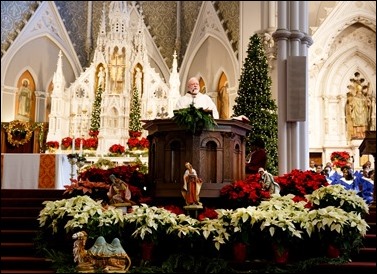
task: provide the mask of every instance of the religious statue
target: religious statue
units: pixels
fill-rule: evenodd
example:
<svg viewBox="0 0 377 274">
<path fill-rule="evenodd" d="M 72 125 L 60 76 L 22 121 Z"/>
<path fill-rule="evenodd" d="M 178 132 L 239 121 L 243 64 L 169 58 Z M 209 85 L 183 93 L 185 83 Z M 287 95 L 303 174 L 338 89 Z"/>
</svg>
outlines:
<svg viewBox="0 0 377 274">
<path fill-rule="evenodd" d="M 350 79 L 352 84 L 348 86 L 349 91 L 347 94 L 347 98 L 345 110 L 347 130 L 349 139 L 355 138 L 356 139 L 361 139 L 365 137 L 365 131 L 370 129 L 373 126 L 371 122 L 373 113 L 371 112 L 372 106 L 372 96 L 369 95 L 369 85 L 364 85 L 365 79 L 360 77 L 360 73 L 356 72 L 354 75 L 355 77 Z"/>
<path fill-rule="evenodd" d="M 117 204 L 129 203 L 132 204 L 131 199 L 131 192 L 129 189 L 128 184 L 124 182 L 124 181 L 112 174 L 111 176 L 110 174 L 110 179 L 112 183 L 109 190 L 107 194 L 112 205 Z"/>
<path fill-rule="evenodd" d="M 111 68 L 110 73 L 112 84 L 111 88 L 114 93 L 119 93 L 121 92 L 123 87 L 124 73 L 124 69 L 125 63 L 124 65 L 125 60 L 124 59 L 125 57 L 123 53 L 119 53 L 119 51 L 118 47 L 115 47 L 113 55 L 111 57 L 111 62 L 110 66 Z"/>
<path fill-rule="evenodd" d="M 189 162 L 185 163 L 186 170 L 183 177 L 183 181 L 184 181 L 182 190 L 181 191 L 183 198 L 185 199 L 186 205 L 197 205 L 201 206 L 201 204 L 199 201 L 199 196 L 202 184 L 202 181 L 198 176 L 196 171 Z"/>
<path fill-rule="evenodd" d="M 98 76 L 97 74 L 98 80 L 98 88 L 100 88 L 104 89 L 105 73 L 102 66 L 99 69 Z"/>
<path fill-rule="evenodd" d="M 22 81 L 22 85 L 20 89 L 18 103 L 19 101 L 18 110 L 18 115 L 25 116 L 23 117 L 28 117 L 30 116 L 31 104 L 31 97 L 32 93 L 29 87 L 29 80 L 25 79 Z"/>
<path fill-rule="evenodd" d="M 143 95 L 142 84 L 142 79 L 143 75 L 139 67 L 136 68 L 135 77 L 135 87 L 136 87 L 138 91 L 141 96 Z"/>
<path fill-rule="evenodd" d="M 218 108 L 220 117 L 218 118 L 223 119 L 228 119 L 229 117 L 229 97 L 228 86 L 228 82 L 225 82 L 223 86 L 220 89 L 218 93 Z"/>
</svg>

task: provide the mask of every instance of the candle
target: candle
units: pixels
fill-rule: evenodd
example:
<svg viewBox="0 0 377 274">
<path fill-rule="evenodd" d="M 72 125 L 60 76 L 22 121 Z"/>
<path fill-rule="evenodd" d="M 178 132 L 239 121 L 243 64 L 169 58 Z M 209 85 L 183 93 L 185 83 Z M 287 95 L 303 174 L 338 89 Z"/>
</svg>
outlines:
<svg viewBox="0 0 377 274">
<path fill-rule="evenodd" d="M 75 149 L 75 138 L 73 135 L 72 142 L 72 153 L 74 153 Z"/>
<path fill-rule="evenodd" d="M 81 138 L 80 141 L 80 156 L 84 155 L 83 154 L 83 138 Z"/>
</svg>

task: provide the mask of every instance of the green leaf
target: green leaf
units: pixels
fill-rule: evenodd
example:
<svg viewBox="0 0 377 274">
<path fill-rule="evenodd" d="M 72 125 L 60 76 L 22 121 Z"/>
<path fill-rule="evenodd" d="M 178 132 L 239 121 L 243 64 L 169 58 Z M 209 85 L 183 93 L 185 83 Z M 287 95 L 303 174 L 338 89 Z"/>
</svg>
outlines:
<svg viewBox="0 0 377 274">
<path fill-rule="evenodd" d="M 211 130 L 209 129 L 214 129 L 217 124 L 210 113 L 205 111 L 203 108 L 197 108 L 192 104 L 187 108 L 185 108 L 173 111 L 174 115 L 172 119 L 177 123 L 177 125 L 185 128 L 194 134 L 203 130 L 204 129 Z"/>
</svg>

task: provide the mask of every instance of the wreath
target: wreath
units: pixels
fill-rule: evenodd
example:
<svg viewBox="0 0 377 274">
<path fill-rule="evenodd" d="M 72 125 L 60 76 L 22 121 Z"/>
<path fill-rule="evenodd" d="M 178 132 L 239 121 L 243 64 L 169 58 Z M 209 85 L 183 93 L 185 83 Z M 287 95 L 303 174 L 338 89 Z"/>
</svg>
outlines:
<svg viewBox="0 0 377 274">
<path fill-rule="evenodd" d="M 10 122 L 6 131 L 7 135 L 7 139 L 9 143 L 13 146 L 19 147 L 21 145 L 28 143 L 31 139 L 33 132 L 33 130 L 28 122 L 18 121 L 20 120 L 15 120 L 11 122 Z"/>
</svg>

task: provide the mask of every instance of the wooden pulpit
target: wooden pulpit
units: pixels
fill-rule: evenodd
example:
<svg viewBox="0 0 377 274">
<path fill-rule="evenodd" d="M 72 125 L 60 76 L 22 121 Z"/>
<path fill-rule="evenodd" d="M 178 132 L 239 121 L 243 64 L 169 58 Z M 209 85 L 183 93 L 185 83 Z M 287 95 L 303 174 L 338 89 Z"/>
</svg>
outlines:
<svg viewBox="0 0 377 274">
<path fill-rule="evenodd" d="M 225 185 L 245 178 L 245 156 L 246 136 L 251 127 L 249 123 L 245 123 L 237 120 L 216 120 L 217 125 L 214 129 L 204 130 L 202 132 L 194 134 L 179 126 L 171 119 L 157 119 L 155 120 L 144 121 L 143 128 L 148 131 L 148 139 L 150 143 L 148 165 L 148 179 L 153 187 L 155 197 L 176 197 L 181 196 L 181 189 L 183 185 L 183 175 L 185 171 L 185 163 L 190 162 L 203 182 L 200 194 L 200 197 L 219 197 L 220 189 Z"/>
</svg>

